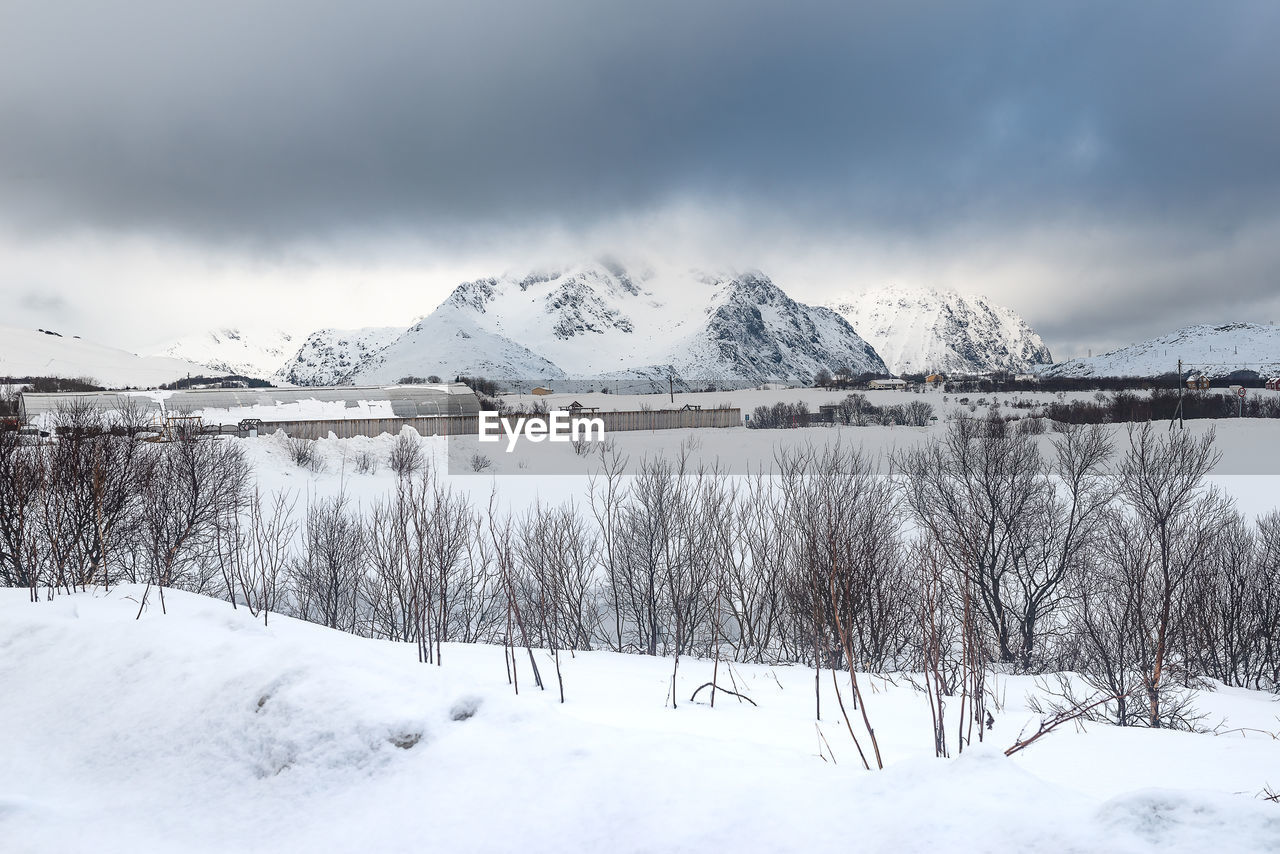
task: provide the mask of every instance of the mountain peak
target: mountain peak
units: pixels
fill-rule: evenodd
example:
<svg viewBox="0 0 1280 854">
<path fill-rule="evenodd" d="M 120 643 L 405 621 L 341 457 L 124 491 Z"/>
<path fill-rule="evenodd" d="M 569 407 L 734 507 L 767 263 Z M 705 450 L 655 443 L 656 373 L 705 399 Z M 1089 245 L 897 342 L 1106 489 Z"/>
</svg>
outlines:
<svg viewBox="0 0 1280 854">
<path fill-rule="evenodd" d="M 1052 358 L 1042 339 L 1013 311 L 977 295 L 965 295 L 951 289 L 891 286 L 855 293 L 826 304 L 847 319 L 860 335 L 872 344 L 894 373 L 924 373 L 936 371 L 963 373 L 983 373 L 996 370 L 1027 371 L 1038 365 L 1052 364 Z"/>
<path fill-rule="evenodd" d="M 671 367 L 691 382 L 750 384 L 771 380 L 807 381 L 819 370 L 844 363 L 859 371 L 883 371 L 883 362 L 844 320 L 827 311 L 797 303 L 760 270 L 733 275 L 629 265 L 608 257 L 570 265 L 513 272 L 460 284 L 442 305 L 378 358 L 357 370 L 357 381 L 386 381 L 391 373 L 476 373 L 520 379 L 619 376 L 651 377 Z"/>
<path fill-rule="evenodd" d="M 1280 327 L 1256 323 L 1235 322 L 1223 324 L 1202 324 L 1185 327 L 1163 335 L 1092 357 L 1075 359 L 1053 366 L 1044 373 L 1050 376 L 1079 377 L 1123 376 L 1152 377 L 1175 372 L 1181 359 L 1184 371 L 1198 371 L 1215 378 L 1229 375 L 1236 371 L 1251 370 L 1263 375 L 1280 375 Z"/>
</svg>

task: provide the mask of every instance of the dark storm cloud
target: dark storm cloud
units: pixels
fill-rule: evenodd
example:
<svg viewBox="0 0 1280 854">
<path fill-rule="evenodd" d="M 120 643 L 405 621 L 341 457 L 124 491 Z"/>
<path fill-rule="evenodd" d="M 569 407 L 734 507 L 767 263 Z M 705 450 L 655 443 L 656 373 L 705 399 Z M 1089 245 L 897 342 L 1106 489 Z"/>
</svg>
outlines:
<svg viewBox="0 0 1280 854">
<path fill-rule="evenodd" d="M 128 3 L 10 0 L 0 6 L 0 223 L 15 241 L 71 234 L 128 235 L 218 254 L 289 257 L 292 247 L 326 241 L 355 256 L 389 233 L 487 262 L 538 242 L 529 229 L 546 228 L 565 238 L 649 227 L 648 246 L 681 232 L 683 209 L 725 219 L 730 263 L 756 264 L 760 249 L 828 254 L 857 245 L 905 247 L 919 278 L 982 291 L 997 272 L 1007 281 L 1024 265 L 1040 274 L 996 293 L 1069 348 L 1119 343 L 1202 319 L 1247 319 L 1274 306 L 1280 248 L 1280 6 L 1274 0 L 1034 3 L 1018 0 L 908 2 L 519 0 L 306 2 L 132 0 Z M 867 280 L 842 279 L 839 265 L 818 283 L 844 288 L 902 280 L 891 266 Z M 70 267 L 61 277 L 72 293 L 88 277 Z M 165 281 L 166 271 L 144 265 L 151 283 Z"/>
<path fill-rule="evenodd" d="M 165 229 L 196 237 L 282 237 L 391 225 L 489 227 L 539 214 L 572 224 L 689 196 L 782 206 L 806 222 L 926 231 L 955 217 L 1015 218 L 1078 210 L 1191 219 L 1222 230 L 1275 207 L 1280 123 L 1275 81 L 1280 78 L 1280 6 L 1272 2 L 1107 2 L 757 3 L 740 1 L 615 3 L 589 0 L 538 2 L 146 3 L 9 2 L 0 13 L 0 190 L 5 217 L 21 226 Z"/>
</svg>

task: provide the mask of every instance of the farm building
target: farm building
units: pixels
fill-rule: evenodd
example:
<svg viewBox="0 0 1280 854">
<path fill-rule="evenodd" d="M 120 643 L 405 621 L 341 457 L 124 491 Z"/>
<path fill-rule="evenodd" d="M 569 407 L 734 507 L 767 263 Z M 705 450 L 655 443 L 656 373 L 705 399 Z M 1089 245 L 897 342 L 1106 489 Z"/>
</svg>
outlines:
<svg viewBox="0 0 1280 854">
<path fill-rule="evenodd" d="M 131 410 L 128 425 L 169 437 L 181 433 L 226 433 L 247 436 L 284 432 L 288 437 L 313 439 L 334 435 L 340 438 L 397 434 L 408 425 L 424 436 L 476 435 L 481 404 L 473 391 L 463 383 L 359 387 L 232 389 L 26 394 L 20 396 L 20 416 L 42 430 L 54 431 L 60 410 L 88 406 L 114 419 Z M 575 415 L 599 415 L 608 432 L 686 428 L 736 427 L 742 425 L 742 411 L 734 408 L 598 412 L 581 406 L 569 410 Z M 514 425 L 527 415 L 509 414 L 503 417 Z"/>
<path fill-rule="evenodd" d="M 464 383 L 365 387 L 250 388 L 58 393 L 22 393 L 19 399 L 19 415 L 38 426 L 49 423 L 61 410 L 89 406 L 111 416 L 127 411 L 135 413 L 133 420 L 163 425 L 175 419 L 197 420 L 202 429 L 236 426 L 245 421 L 258 421 L 268 428 L 273 424 L 315 422 L 327 423 L 377 419 L 410 419 L 449 416 L 474 416 L 480 411 L 477 396 Z"/>
<path fill-rule="evenodd" d="M 1210 386 L 1210 381 L 1208 376 L 1200 373 L 1188 375 L 1186 382 L 1186 388 L 1193 390 L 1207 390 Z"/>
<path fill-rule="evenodd" d="M 875 379 L 870 381 L 868 385 L 869 389 L 890 390 L 905 390 L 908 384 L 905 380 L 894 378 L 888 378 L 884 379 Z"/>
<path fill-rule="evenodd" d="M 1280 391 L 1280 377 L 1274 377 L 1266 381 L 1265 387 L 1269 390 L 1275 390 Z"/>
</svg>

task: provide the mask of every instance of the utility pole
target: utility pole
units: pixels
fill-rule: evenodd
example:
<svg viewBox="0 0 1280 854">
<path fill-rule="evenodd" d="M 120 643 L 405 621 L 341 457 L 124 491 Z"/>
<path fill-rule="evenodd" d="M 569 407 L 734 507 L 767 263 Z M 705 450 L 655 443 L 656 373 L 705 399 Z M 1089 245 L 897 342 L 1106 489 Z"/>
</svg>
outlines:
<svg viewBox="0 0 1280 854">
<path fill-rule="evenodd" d="M 1183 400 L 1186 384 L 1183 380 L 1182 373 L 1183 364 L 1181 359 L 1178 359 L 1177 379 L 1179 395 L 1176 414 L 1178 419 L 1180 429 L 1184 427 L 1183 416 Z"/>
<path fill-rule="evenodd" d="M 669 387 L 670 399 L 673 404 L 674 402 L 674 378 L 673 374 L 669 374 Z"/>
</svg>

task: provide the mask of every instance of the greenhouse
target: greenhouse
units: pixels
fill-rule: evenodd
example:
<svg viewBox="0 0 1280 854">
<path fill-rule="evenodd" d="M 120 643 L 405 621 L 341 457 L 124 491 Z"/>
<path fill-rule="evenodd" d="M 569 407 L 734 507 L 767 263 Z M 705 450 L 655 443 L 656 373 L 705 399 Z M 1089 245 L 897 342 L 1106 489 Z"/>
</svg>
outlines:
<svg viewBox="0 0 1280 854">
<path fill-rule="evenodd" d="M 25 393 L 20 396 L 20 415 L 32 423 L 49 423 L 61 413 L 91 407 L 112 418 L 133 412 L 130 420 L 150 420 L 158 422 L 176 418 L 198 418 L 205 426 L 234 425 L 249 419 L 266 423 L 376 419 L 407 419 L 450 416 L 475 416 L 481 407 L 473 390 L 461 383 L 444 384 L 418 385 L 272 388 L 249 388 L 49 393 Z"/>
</svg>

